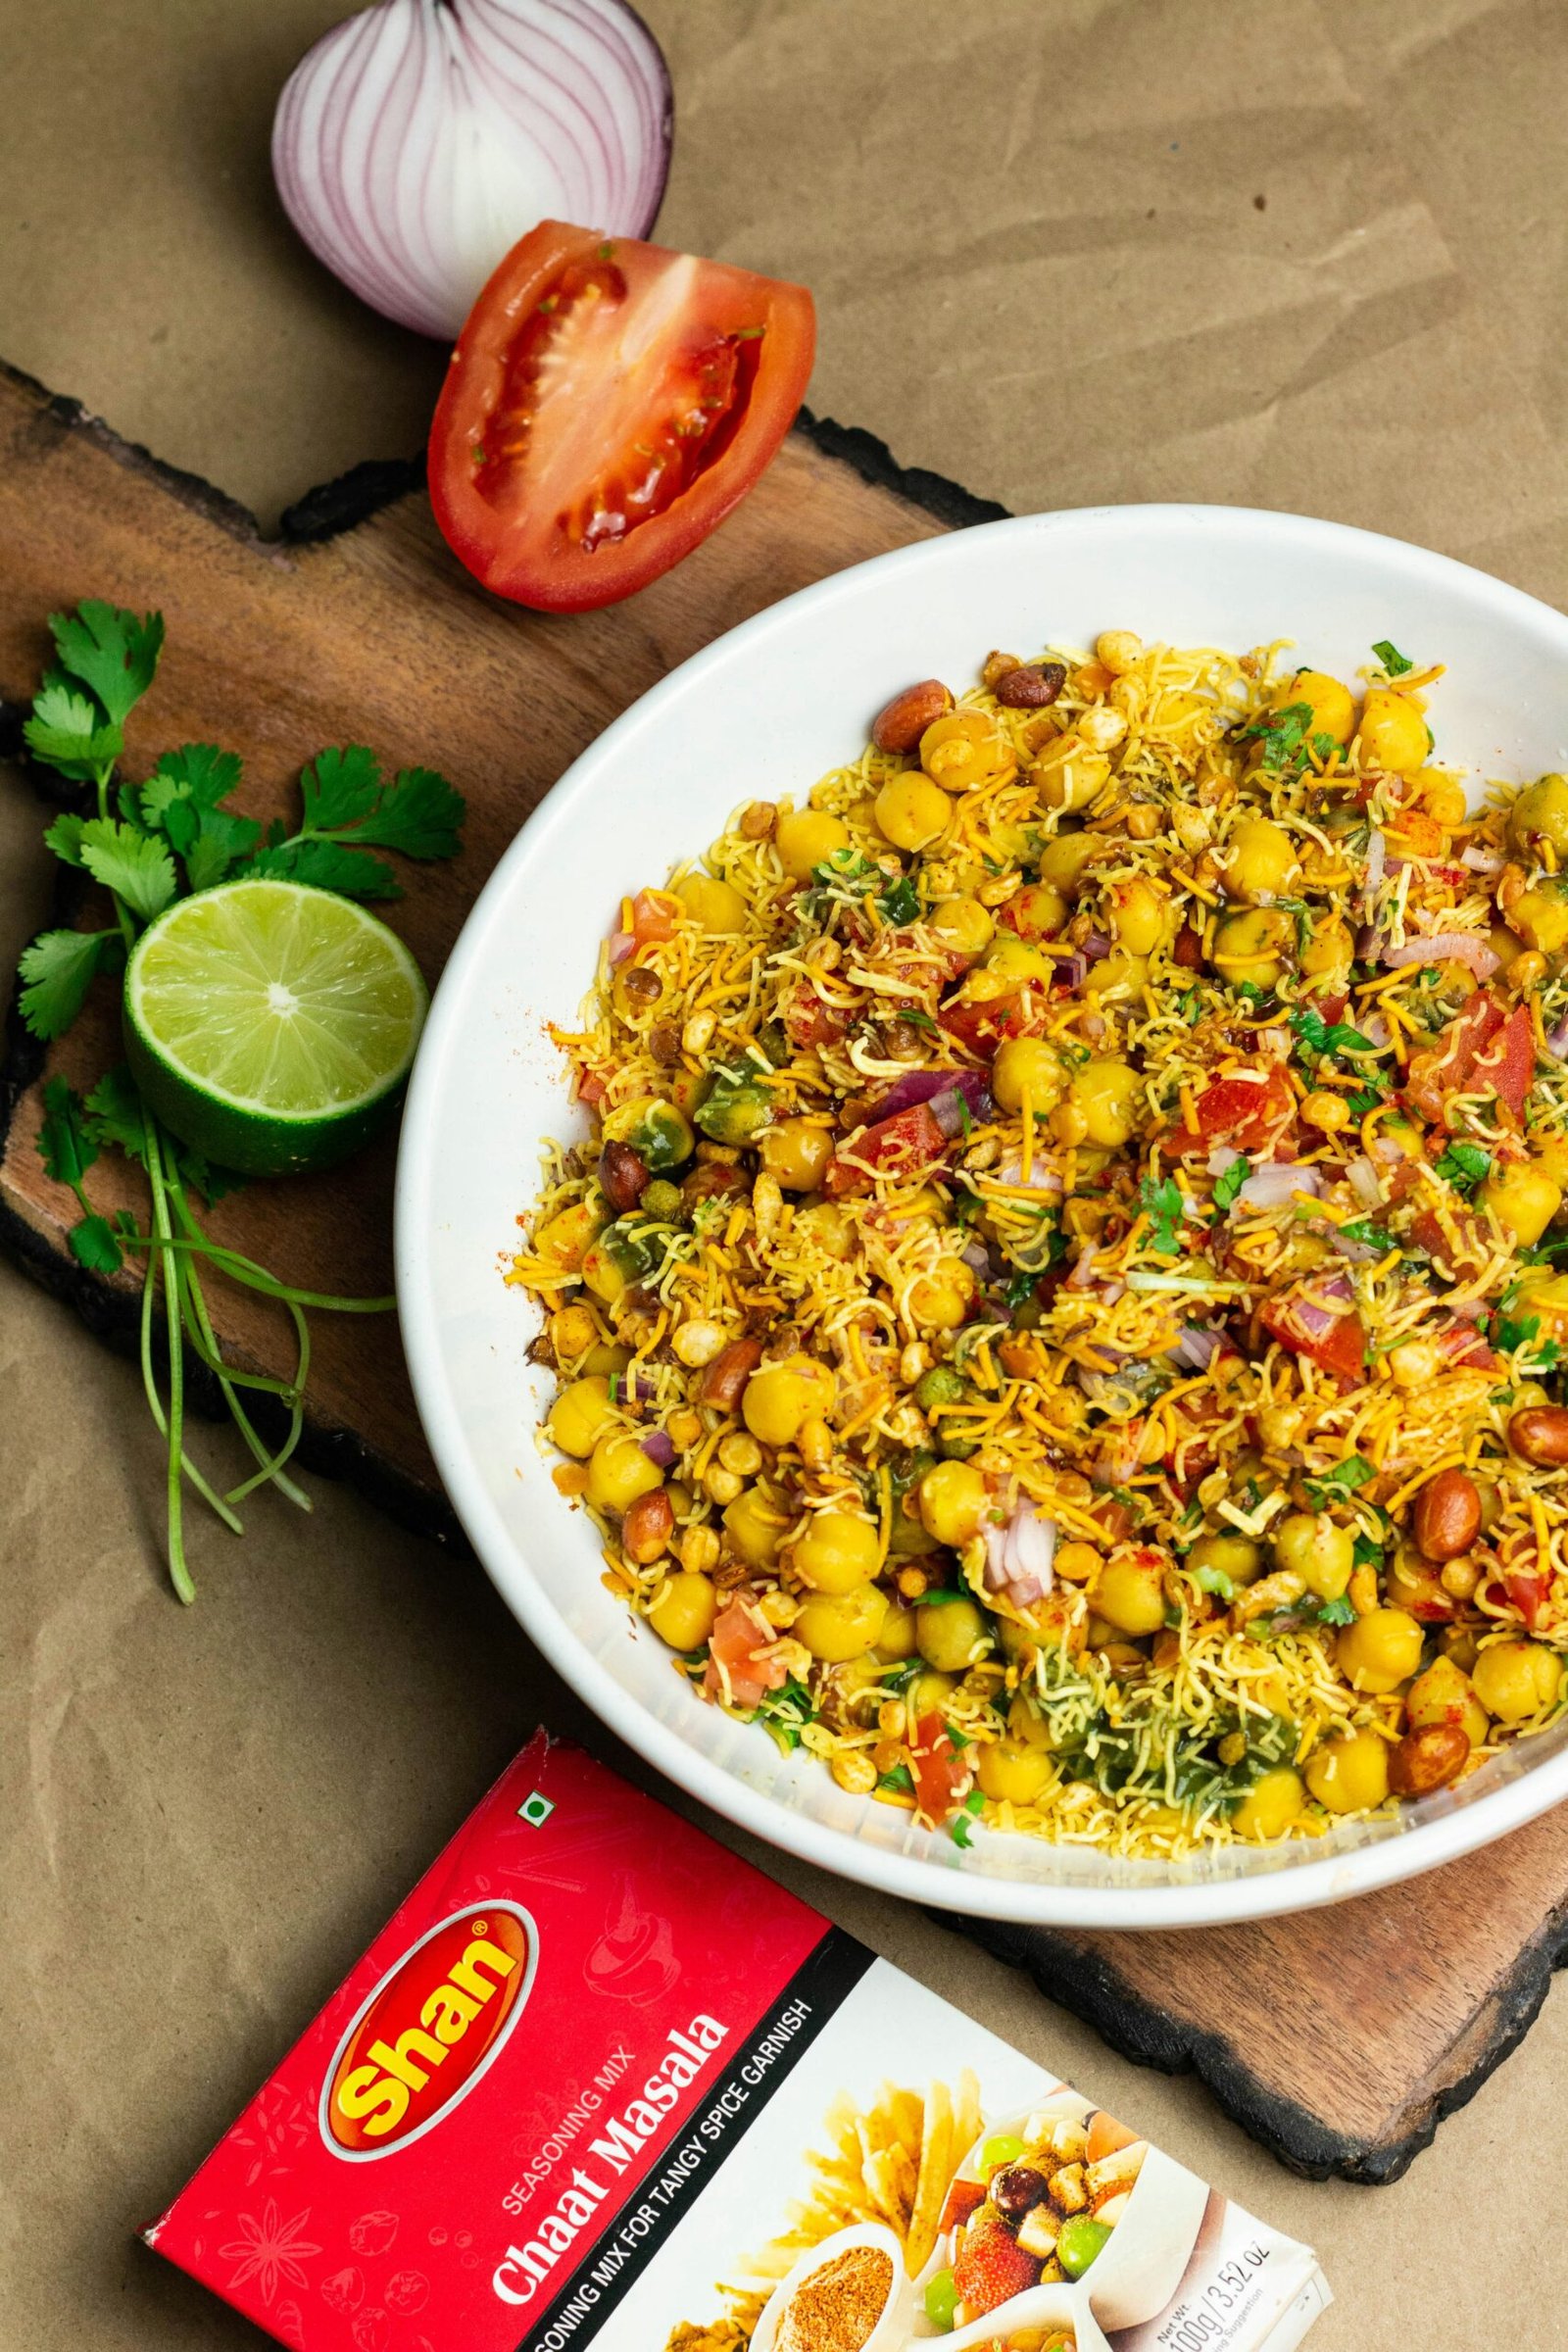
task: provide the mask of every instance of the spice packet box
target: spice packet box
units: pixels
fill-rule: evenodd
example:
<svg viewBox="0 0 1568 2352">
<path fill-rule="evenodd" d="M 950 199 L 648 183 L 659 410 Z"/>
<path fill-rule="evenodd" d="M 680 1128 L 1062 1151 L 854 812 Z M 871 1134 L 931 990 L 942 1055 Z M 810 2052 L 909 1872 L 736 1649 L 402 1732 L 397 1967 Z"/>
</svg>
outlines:
<svg viewBox="0 0 1568 2352">
<path fill-rule="evenodd" d="M 1120 2123 L 885 1962 L 702 1834 L 576 1750 L 538 1735 L 483 1801 L 145 2240 L 298 2352 L 1290 2352 L 1330 2298 L 1312 2252 L 1261 2225 Z"/>
</svg>

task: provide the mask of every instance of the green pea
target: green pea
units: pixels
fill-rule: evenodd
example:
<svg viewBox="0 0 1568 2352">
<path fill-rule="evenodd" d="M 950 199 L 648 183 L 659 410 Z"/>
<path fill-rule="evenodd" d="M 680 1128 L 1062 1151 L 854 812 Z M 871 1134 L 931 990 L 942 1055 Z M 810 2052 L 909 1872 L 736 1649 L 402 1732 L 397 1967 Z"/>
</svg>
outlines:
<svg viewBox="0 0 1568 2352">
<path fill-rule="evenodd" d="M 1072 2278 L 1080 2278 L 1095 2261 L 1110 2234 L 1109 2229 L 1092 2218 L 1080 2215 L 1068 2219 L 1062 2226 L 1055 2248 L 1056 2258 L 1066 2276 Z"/>
<path fill-rule="evenodd" d="M 644 1192 L 639 1206 L 644 1214 L 661 1222 L 677 1222 L 682 1218 L 683 1208 L 682 1195 L 678 1186 L 662 1178 L 649 1183 Z"/>
<path fill-rule="evenodd" d="M 988 2176 L 995 2170 L 1017 2162 L 1025 2154 L 1025 2142 L 1017 2134 L 995 2134 L 985 2142 L 981 2151 L 980 2165 L 982 2173 Z"/>
<path fill-rule="evenodd" d="M 951 2330 L 955 2324 L 958 2297 L 954 2274 L 951 2269 L 944 2269 L 929 2279 L 924 2290 L 924 2309 L 927 2320 L 935 2328 L 944 2331 Z"/>
<path fill-rule="evenodd" d="M 691 1157 L 696 1144 L 692 1129 L 674 1103 L 661 1102 L 652 1105 L 627 1140 L 638 1152 L 651 1172 L 657 1174 L 680 1165 Z"/>
<path fill-rule="evenodd" d="M 914 1390 L 914 1400 L 921 1409 L 928 1412 L 938 1405 L 959 1402 L 967 1394 L 967 1385 L 960 1374 L 948 1365 L 937 1365 L 922 1374 Z"/>
</svg>

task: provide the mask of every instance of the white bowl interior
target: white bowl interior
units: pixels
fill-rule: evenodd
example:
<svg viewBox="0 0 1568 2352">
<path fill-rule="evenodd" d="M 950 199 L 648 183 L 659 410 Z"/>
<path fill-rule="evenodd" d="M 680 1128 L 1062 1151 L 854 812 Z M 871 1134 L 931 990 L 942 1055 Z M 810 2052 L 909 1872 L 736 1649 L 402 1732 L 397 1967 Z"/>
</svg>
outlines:
<svg viewBox="0 0 1568 2352">
<path fill-rule="evenodd" d="M 1568 1727 L 1507 1755 L 1394 1825 L 1351 1825 L 1311 1845 L 1230 1848 L 1172 1867 L 982 1833 L 966 1852 L 883 1805 L 848 1796 L 808 1755 L 781 1758 L 769 1739 L 696 1698 L 654 1635 L 606 1592 L 593 1523 L 558 1496 L 533 1433 L 550 1382 L 525 1360 L 538 1310 L 499 1276 L 535 1185 L 543 1139 L 572 1132 L 564 1064 L 544 1025 L 573 1019 L 622 893 L 662 879 L 676 857 L 701 853 L 741 801 L 805 796 L 818 776 L 857 752 L 880 704 L 904 683 L 931 674 L 967 686 L 989 649 L 1089 644 L 1102 627 L 1131 627 L 1146 638 L 1237 649 L 1288 637 L 1309 662 L 1353 678 L 1379 638 L 1450 667 L 1434 700 L 1440 757 L 1487 776 L 1522 777 L 1568 764 L 1568 620 L 1530 598 L 1444 558 L 1342 526 L 1241 510 L 1161 507 L 1093 510 L 1000 522 L 931 541 L 845 572 L 749 621 L 665 679 L 579 759 L 516 839 L 475 906 L 435 996 L 405 1115 L 398 1183 L 397 1262 L 403 1333 L 423 1422 L 444 1483 L 481 1559 L 523 1625 L 568 1682 L 627 1740 L 682 1786 L 759 1834 L 851 1877 L 922 1901 L 1001 1918 L 1092 1926 L 1180 1926 L 1284 1911 L 1367 1890 L 1471 1849 L 1568 1795 Z"/>
</svg>

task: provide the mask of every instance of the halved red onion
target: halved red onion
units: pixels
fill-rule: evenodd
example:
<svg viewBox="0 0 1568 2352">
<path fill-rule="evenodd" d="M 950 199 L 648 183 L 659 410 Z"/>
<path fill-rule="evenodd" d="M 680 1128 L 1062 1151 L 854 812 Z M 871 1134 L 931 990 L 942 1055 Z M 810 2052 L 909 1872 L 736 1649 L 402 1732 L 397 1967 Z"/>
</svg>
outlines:
<svg viewBox="0 0 1568 2352">
<path fill-rule="evenodd" d="M 319 260 L 367 302 L 400 323 L 447 340 L 455 337 L 485 280 L 505 254 L 543 219 L 558 219 L 635 238 L 648 234 L 668 177 L 673 99 L 660 44 L 626 0 L 383 0 L 324 34 L 298 64 L 281 93 L 273 124 L 272 167 L 280 197 L 295 227 Z"/>
<path fill-rule="evenodd" d="M 660 1467 L 667 1469 L 675 1460 L 675 1448 L 669 1436 L 663 1430 L 653 1430 L 640 1441 L 640 1448 L 650 1460 Z"/>
<path fill-rule="evenodd" d="M 1485 939 L 1475 932 L 1449 931 L 1409 938 L 1399 947 L 1384 945 L 1379 960 L 1388 968 L 1401 968 L 1411 965 L 1434 965 L 1447 960 L 1465 964 L 1479 980 L 1487 980 L 1499 967 L 1500 957 Z"/>
</svg>

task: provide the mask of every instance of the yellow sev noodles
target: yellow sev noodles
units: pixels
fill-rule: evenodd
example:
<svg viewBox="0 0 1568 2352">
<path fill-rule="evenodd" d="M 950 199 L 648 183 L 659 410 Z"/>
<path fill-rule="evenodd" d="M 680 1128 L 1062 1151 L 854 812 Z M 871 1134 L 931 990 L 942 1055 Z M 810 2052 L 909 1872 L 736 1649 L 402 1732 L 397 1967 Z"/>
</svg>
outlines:
<svg viewBox="0 0 1568 2352">
<path fill-rule="evenodd" d="M 973 1822 L 1152 1857 L 1243 1838 L 1307 1837 L 1416 1788 L 1411 1742 L 1445 1725 L 1446 1783 L 1560 1713 L 1568 1617 L 1565 1468 L 1509 1439 L 1515 1415 L 1553 1405 L 1568 1289 L 1551 1256 L 1568 1167 L 1564 1048 L 1568 783 L 1552 777 L 1472 812 L 1454 772 L 1433 765 L 1422 672 L 1384 646 L 1362 691 L 1256 654 L 1151 647 L 1112 631 L 1090 658 L 1064 653 L 1054 701 L 1017 708 L 1004 656 L 907 756 L 869 748 L 793 807 L 748 806 L 701 860 L 626 900 L 577 1033 L 562 1036 L 597 1139 L 555 1155 L 510 1278 L 543 1300 L 561 1492 L 583 1497 L 604 1532 L 607 1581 L 672 1644 L 672 1664 L 709 1697 L 821 1757 L 842 1785 L 969 1833 Z M 1422 1490 L 1456 1471 L 1481 1511 L 1457 1557 L 1416 1545 Z"/>
</svg>

